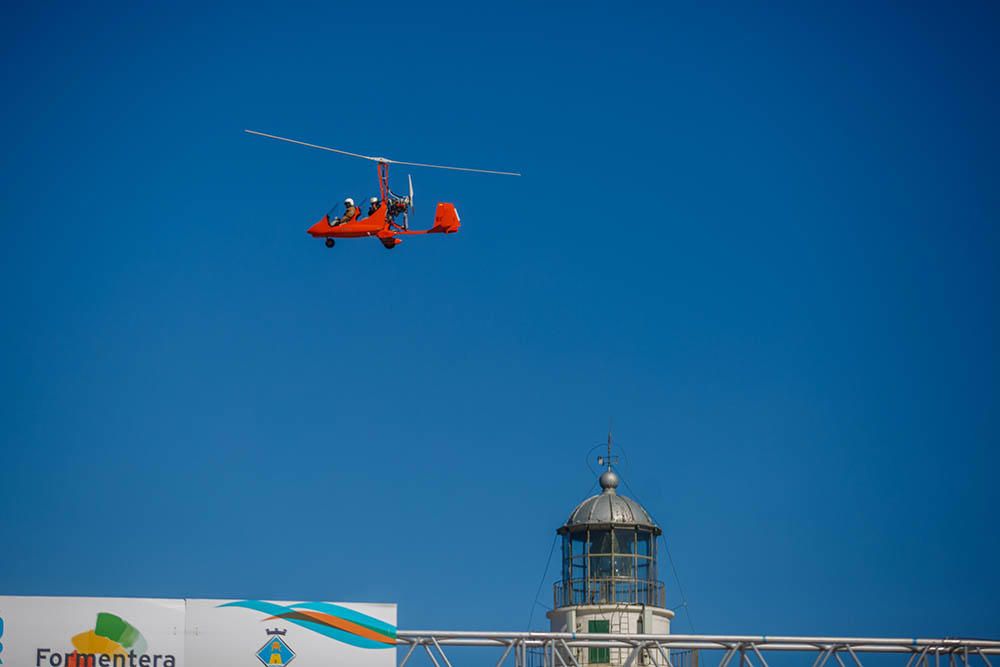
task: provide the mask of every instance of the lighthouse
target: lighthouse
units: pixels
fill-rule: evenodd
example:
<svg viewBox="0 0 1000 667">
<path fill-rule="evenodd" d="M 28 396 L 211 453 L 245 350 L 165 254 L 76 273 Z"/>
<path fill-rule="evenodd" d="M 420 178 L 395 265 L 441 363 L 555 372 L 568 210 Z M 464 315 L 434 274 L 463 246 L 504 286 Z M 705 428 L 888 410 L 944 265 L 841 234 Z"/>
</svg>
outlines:
<svg viewBox="0 0 1000 667">
<path fill-rule="evenodd" d="M 607 458 L 601 457 L 598 462 L 605 467 L 599 478 L 601 492 L 581 502 L 557 531 L 562 539 L 562 576 L 554 585 L 554 608 L 547 614 L 552 632 L 631 634 L 668 634 L 674 613 L 665 607 L 664 585 L 657 577 L 657 539 L 663 532 L 641 504 L 619 493 L 620 479 L 614 468 L 615 459 L 611 455 L 611 439 L 609 434 Z M 628 648 L 572 648 L 577 664 L 623 667 L 628 657 Z M 640 665 L 666 666 L 664 656 L 657 651 L 642 651 L 634 662 Z"/>
</svg>

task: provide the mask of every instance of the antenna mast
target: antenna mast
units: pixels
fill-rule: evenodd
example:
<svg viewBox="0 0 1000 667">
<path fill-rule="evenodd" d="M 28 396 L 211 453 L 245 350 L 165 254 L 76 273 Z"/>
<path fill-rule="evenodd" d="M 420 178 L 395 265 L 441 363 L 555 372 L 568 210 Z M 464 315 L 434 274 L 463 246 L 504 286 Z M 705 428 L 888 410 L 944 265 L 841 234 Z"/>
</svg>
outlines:
<svg viewBox="0 0 1000 667">
<path fill-rule="evenodd" d="M 612 437 L 612 431 L 610 421 L 609 424 L 609 429 L 607 439 L 607 456 L 598 456 L 598 465 L 606 465 L 608 471 L 612 471 L 612 466 L 618 464 L 619 461 L 617 456 L 612 456 L 612 446 L 613 442 Z"/>
</svg>

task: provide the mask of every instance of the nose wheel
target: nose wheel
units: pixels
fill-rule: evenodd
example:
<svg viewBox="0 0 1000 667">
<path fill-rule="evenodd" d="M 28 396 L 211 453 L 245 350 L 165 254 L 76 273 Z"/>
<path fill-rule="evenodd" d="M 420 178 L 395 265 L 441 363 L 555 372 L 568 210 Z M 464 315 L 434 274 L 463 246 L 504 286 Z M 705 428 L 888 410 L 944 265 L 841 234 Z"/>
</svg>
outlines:
<svg viewBox="0 0 1000 667">
<path fill-rule="evenodd" d="M 335 245 L 335 240 L 332 238 L 326 238 L 325 242 L 325 246 L 328 248 L 333 248 Z"/>
</svg>

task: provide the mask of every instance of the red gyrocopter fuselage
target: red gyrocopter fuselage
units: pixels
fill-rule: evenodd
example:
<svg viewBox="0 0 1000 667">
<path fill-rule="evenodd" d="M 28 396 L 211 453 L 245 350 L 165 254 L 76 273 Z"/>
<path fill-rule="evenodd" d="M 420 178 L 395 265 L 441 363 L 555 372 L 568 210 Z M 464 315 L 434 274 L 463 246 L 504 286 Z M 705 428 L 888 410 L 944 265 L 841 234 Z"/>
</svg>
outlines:
<svg viewBox="0 0 1000 667">
<path fill-rule="evenodd" d="M 307 233 L 316 238 L 325 238 L 327 247 L 333 247 L 336 238 L 376 237 L 387 249 L 391 249 L 403 241 L 397 236 L 435 233 L 453 234 L 458 231 L 461 223 L 455 206 L 450 203 L 438 203 L 436 208 L 434 226 L 428 229 L 418 230 L 408 230 L 408 219 L 413 207 L 413 198 L 412 185 L 408 196 L 398 196 L 392 193 L 388 184 L 388 163 L 379 162 L 377 166 L 379 183 L 380 199 L 379 207 L 370 216 L 362 217 L 359 208 L 357 216 L 347 221 L 334 221 L 327 215 L 309 228 Z M 402 216 L 402 224 L 396 221 Z"/>
</svg>

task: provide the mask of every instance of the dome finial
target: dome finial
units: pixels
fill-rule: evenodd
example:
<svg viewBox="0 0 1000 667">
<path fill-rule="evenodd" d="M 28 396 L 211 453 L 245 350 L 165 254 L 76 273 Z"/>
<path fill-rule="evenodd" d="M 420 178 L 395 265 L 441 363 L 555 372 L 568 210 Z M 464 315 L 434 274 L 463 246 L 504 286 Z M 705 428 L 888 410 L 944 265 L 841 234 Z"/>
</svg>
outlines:
<svg viewBox="0 0 1000 667">
<path fill-rule="evenodd" d="M 609 494 L 616 494 L 616 488 L 618 487 L 620 480 L 619 476 L 613 470 L 608 469 L 599 477 L 599 483 L 602 488 L 604 493 Z"/>
</svg>

